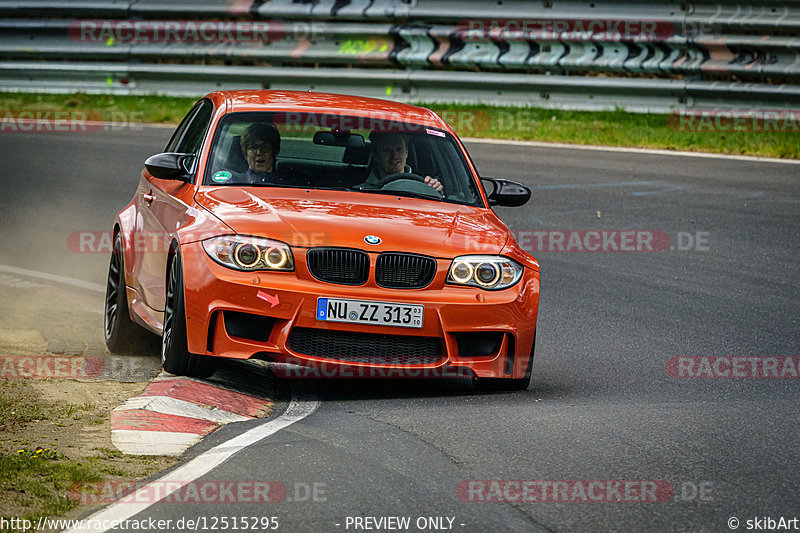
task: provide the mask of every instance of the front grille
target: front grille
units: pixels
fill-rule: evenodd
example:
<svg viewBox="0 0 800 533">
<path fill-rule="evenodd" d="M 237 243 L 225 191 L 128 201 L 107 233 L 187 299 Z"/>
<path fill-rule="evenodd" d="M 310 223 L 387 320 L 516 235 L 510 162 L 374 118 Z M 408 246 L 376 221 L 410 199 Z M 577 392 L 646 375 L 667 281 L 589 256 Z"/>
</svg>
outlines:
<svg viewBox="0 0 800 533">
<path fill-rule="evenodd" d="M 310 273 L 316 278 L 322 281 L 341 284 L 361 285 L 367 281 L 369 269 L 369 257 L 364 251 L 340 248 L 316 248 L 308 251 L 307 256 L 307 262 Z"/>
<path fill-rule="evenodd" d="M 408 289 L 425 287 L 432 282 L 436 272 L 436 261 L 429 257 L 411 254 L 399 253 L 383 253 L 378 256 L 376 264 L 376 283 L 380 286 L 390 288 L 404 288 Z"/>
<path fill-rule="evenodd" d="M 401 335 L 376 334 L 294 327 L 290 333 L 287 344 L 290 349 L 297 353 L 317 357 L 342 361 L 362 363 L 404 365 L 434 364 L 442 358 L 441 340 L 436 337 L 424 337 Z"/>
</svg>

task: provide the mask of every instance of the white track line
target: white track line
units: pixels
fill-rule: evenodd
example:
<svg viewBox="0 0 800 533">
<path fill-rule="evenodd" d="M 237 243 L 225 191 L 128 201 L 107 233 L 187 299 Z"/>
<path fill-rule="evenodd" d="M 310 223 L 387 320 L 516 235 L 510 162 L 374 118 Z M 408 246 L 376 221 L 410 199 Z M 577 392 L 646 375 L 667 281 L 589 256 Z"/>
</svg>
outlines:
<svg viewBox="0 0 800 533">
<path fill-rule="evenodd" d="M 0 271 L 12 274 L 51 281 L 76 287 L 89 290 L 94 292 L 105 293 L 105 286 L 73 278 L 58 275 L 5 265 L 0 265 Z"/>
<path fill-rule="evenodd" d="M 462 141 L 469 143 L 478 143 L 547 148 L 570 149 L 652 155 L 661 155 L 717 159 L 724 159 L 742 161 L 766 163 L 791 164 L 796 165 L 800 164 L 800 160 L 724 154 L 656 149 L 604 146 L 585 145 L 562 143 L 555 143 L 532 141 L 521 141 L 464 137 Z"/>
<path fill-rule="evenodd" d="M 319 401 L 315 398 L 302 399 L 295 397 L 293 391 L 293 397 L 285 412 L 275 420 L 268 421 L 229 440 L 220 444 L 196 457 L 187 463 L 139 489 L 133 494 L 126 498 L 133 502 L 138 499 L 145 500 L 156 491 L 165 498 L 187 483 L 198 479 L 223 463 L 236 453 L 290 425 L 305 418 L 314 412 L 319 407 Z M 82 529 L 78 528 L 67 530 L 63 533 L 87 531 L 103 532 L 111 529 L 111 521 L 127 520 L 158 502 L 147 502 L 137 503 L 118 502 L 103 509 L 82 520 L 82 525 L 101 526 L 96 529 Z"/>
</svg>

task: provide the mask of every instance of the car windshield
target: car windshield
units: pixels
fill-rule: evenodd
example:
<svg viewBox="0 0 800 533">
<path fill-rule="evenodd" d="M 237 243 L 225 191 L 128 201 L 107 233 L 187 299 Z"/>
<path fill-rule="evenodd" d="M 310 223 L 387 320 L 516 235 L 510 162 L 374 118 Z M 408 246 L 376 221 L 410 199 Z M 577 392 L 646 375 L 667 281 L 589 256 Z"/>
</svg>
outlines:
<svg viewBox="0 0 800 533">
<path fill-rule="evenodd" d="M 247 112 L 230 114 L 223 118 L 216 130 L 203 185 L 214 186 L 247 186 L 292 187 L 351 190 L 357 193 L 391 194 L 478 206 L 482 204 L 476 185 L 461 149 L 450 134 L 434 127 L 380 118 L 332 114 Z"/>
</svg>

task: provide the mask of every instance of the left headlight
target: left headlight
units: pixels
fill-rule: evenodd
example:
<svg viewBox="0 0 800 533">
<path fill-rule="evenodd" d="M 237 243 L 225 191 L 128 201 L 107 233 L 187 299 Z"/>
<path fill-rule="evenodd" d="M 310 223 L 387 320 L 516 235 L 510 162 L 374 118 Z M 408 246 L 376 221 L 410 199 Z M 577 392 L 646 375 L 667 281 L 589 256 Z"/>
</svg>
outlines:
<svg viewBox="0 0 800 533">
<path fill-rule="evenodd" d="M 474 286 L 489 290 L 495 290 L 504 289 L 512 286 L 518 282 L 523 272 L 523 267 L 511 259 L 500 256 L 471 255 L 456 257 L 453 261 L 448 272 L 447 283 L 456 285 L 469 286 Z"/>
<path fill-rule="evenodd" d="M 238 270 L 245 271 L 267 270 L 272 271 L 294 271 L 293 257 L 289 246 L 283 242 L 262 238 L 236 235 L 215 237 L 203 241 L 203 246 L 207 254 L 213 259 L 224 266 Z"/>
</svg>

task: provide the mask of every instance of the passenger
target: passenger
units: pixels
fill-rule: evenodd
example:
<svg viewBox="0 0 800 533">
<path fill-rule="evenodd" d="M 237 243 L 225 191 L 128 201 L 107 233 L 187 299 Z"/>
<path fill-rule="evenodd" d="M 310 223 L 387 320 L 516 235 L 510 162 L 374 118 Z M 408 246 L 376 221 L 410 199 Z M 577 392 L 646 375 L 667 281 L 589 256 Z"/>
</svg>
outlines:
<svg viewBox="0 0 800 533">
<path fill-rule="evenodd" d="M 280 150 L 280 134 L 273 123 L 255 123 L 248 127 L 241 136 L 240 141 L 241 151 L 249 167 L 242 181 L 257 184 L 270 183 L 279 184 L 284 182 L 278 175 L 275 168 L 275 159 Z"/>
<path fill-rule="evenodd" d="M 399 173 L 413 173 L 411 167 L 407 164 L 408 150 L 405 134 L 399 133 L 371 132 L 370 137 L 372 156 L 375 163 L 373 169 L 365 182 L 359 186 L 365 188 L 379 189 L 392 181 L 384 178 Z M 428 176 L 424 176 L 424 183 L 439 192 L 443 192 L 443 186 L 438 179 Z"/>
</svg>

